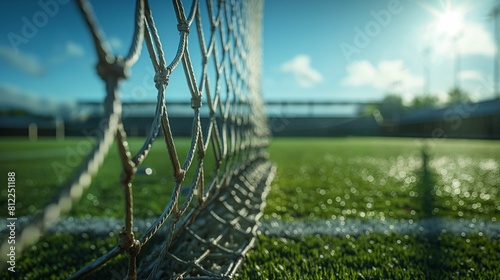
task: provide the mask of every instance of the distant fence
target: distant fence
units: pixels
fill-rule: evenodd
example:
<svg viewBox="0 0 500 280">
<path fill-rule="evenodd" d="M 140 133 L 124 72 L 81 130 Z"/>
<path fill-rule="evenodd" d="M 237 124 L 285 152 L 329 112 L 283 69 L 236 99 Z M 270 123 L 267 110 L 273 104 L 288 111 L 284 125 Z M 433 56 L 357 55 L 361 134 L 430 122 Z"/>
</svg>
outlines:
<svg viewBox="0 0 500 280">
<path fill-rule="evenodd" d="M 265 105 L 268 112 L 269 125 L 274 137 L 332 137 L 355 136 L 383 136 L 408 137 L 500 139 L 500 99 L 495 99 L 476 103 L 460 104 L 438 109 L 429 108 L 410 112 L 400 118 L 380 120 L 371 115 L 364 115 L 360 113 L 365 106 L 378 106 L 381 102 L 331 101 L 267 101 Z M 151 102 L 142 102 L 138 103 L 124 102 L 123 107 L 131 113 L 123 119 L 125 128 L 130 136 L 145 136 L 149 131 L 152 116 L 141 115 L 141 109 L 156 105 Z M 81 121 L 66 122 L 62 128 L 65 136 L 89 136 L 91 130 L 97 126 L 100 119 L 101 104 L 97 102 L 87 101 L 80 101 L 78 107 L 90 109 L 93 113 L 91 117 Z M 190 102 L 180 101 L 171 101 L 166 104 L 172 113 L 172 130 L 175 135 L 182 136 L 189 136 L 191 123 L 191 118 L 183 115 L 181 108 L 189 107 Z M 1 136 L 29 136 L 28 126 L 35 121 L 31 118 L 22 124 L 11 122 L 11 126 L 4 126 L 0 121 Z M 45 120 L 38 128 L 38 136 L 57 137 L 55 121 L 48 125 Z M 359 115 L 343 116 L 338 114 L 337 107 L 352 106 Z M 208 122 L 208 112 L 204 115 L 202 111 L 201 122 Z"/>
<path fill-rule="evenodd" d="M 459 119 L 455 121 L 447 121 L 444 119 L 419 122 L 420 123 L 402 123 L 391 129 L 387 129 L 383 134 L 390 136 L 416 137 L 439 138 L 458 138 L 481 139 L 500 139 L 500 114 L 493 115 L 470 117 Z"/>
<path fill-rule="evenodd" d="M 34 141 L 39 137 L 54 137 L 59 140 L 63 140 L 67 134 L 65 130 L 67 126 L 62 119 L 57 119 L 37 118 L 32 116 L 26 117 L 4 116 L 0 116 L 0 136 L 25 136 Z"/>
<path fill-rule="evenodd" d="M 339 100 L 335 101 L 331 100 L 303 101 L 299 100 L 291 101 L 275 101 L 265 101 L 264 105 L 268 114 L 277 114 L 281 116 L 291 116 L 314 117 L 319 115 L 323 116 L 327 115 L 331 116 L 340 114 L 338 108 L 345 107 L 352 107 L 357 111 L 367 106 L 377 106 L 383 103 L 382 102 L 376 101 L 367 101 L 369 102 Z M 149 102 L 123 102 L 123 107 L 126 109 L 133 110 L 140 113 L 142 108 L 154 107 L 157 103 Z M 80 108 L 86 108 L 97 112 L 101 110 L 102 104 L 95 101 L 79 101 L 78 104 Z M 169 110 L 173 110 L 190 107 L 190 101 L 169 101 L 167 104 Z M 182 111 L 177 110 L 177 115 L 183 115 Z M 208 114 L 208 110 L 204 113 Z"/>
<path fill-rule="evenodd" d="M 394 126 L 385 128 L 384 134 L 391 136 L 422 137 L 437 138 L 464 138 L 487 139 L 500 139 L 500 99 L 494 99 L 473 103 L 462 103 L 436 109 L 424 109 L 412 112 L 398 120 Z"/>
</svg>

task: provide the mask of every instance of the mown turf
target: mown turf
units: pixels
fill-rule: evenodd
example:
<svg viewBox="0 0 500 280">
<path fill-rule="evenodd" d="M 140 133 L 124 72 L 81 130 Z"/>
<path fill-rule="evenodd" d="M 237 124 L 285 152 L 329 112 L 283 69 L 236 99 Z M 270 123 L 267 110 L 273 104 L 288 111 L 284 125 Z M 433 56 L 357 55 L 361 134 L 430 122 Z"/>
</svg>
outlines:
<svg viewBox="0 0 500 280">
<path fill-rule="evenodd" d="M 436 216 L 448 219 L 487 219 L 495 223 L 500 213 L 500 201 L 498 195 L 500 188 L 500 143 L 491 141 L 448 140 L 423 142 L 415 139 L 389 139 L 379 138 L 357 139 L 348 138 L 344 139 L 275 139 L 270 146 L 271 159 L 279 166 L 265 212 L 265 218 L 290 220 L 305 219 L 309 220 L 334 218 L 381 219 L 385 218 L 418 220 L 430 216 Z M 429 237 L 373 234 L 354 237 L 306 236 L 300 240 L 289 240 L 281 238 L 260 236 L 258 247 L 250 252 L 247 262 L 240 273 L 239 279 L 455 279 L 459 278 L 476 279 L 494 279 L 500 275 L 497 237 L 485 237 L 481 233 L 459 236 L 448 234 Z"/>
<path fill-rule="evenodd" d="M 94 236 L 84 233 L 76 235 L 60 233 L 44 236 L 37 244 L 32 246 L 26 250 L 21 258 L 17 262 L 16 273 L 14 279 L 65 279 L 77 271 L 84 265 L 91 262 L 117 245 L 117 236 L 111 237 Z M 100 273 L 101 279 L 119 279 L 118 275 L 123 277 L 126 273 L 126 267 L 123 262 L 127 256 L 120 255 L 108 263 L 103 269 L 107 273 Z M 0 274 L 0 279 L 9 279 L 10 274 L 3 271 Z"/>
<path fill-rule="evenodd" d="M 6 171 L 16 171 L 17 195 L 16 216 L 32 215 L 39 211 L 58 191 L 62 183 L 75 172 L 76 168 L 89 152 L 94 141 L 86 138 L 72 138 L 59 143 L 49 139 L 42 139 L 35 143 L 20 139 L 12 140 L 2 140 L 2 146 L 0 152 L 6 154 L 24 153 L 34 150 L 49 150 L 54 152 L 54 156 L 37 157 L 36 151 L 34 153 L 35 159 L 0 160 L 0 179 L 6 180 Z M 90 187 L 84 192 L 81 200 L 74 206 L 69 215 L 75 217 L 93 217 L 97 216 L 116 217 L 123 217 L 123 191 L 120 183 L 121 165 L 116 145 L 113 145 L 100 170 L 93 180 Z M 173 179 L 172 170 L 167 151 L 163 142 L 157 141 L 142 166 L 152 168 L 154 174 L 148 175 L 137 175 L 133 182 L 134 206 L 134 216 L 140 218 L 155 217 L 160 214 L 170 197 L 173 186 Z M 182 165 L 190 144 L 190 139 L 181 139 L 176 142 L 180 159 Z M 136 152 L 142 145 L 142 141 L 131 139 L 130 144 L 131 151 Z M 7 198 L 6 188 L 1 190 L 0 203 L 5 203 Z M 189 184 L 193 177 L 193 167 L 186 177 L 185 185 Z M 213 166 L 207 159 L 206 177 L 211 175 L 210 171 Z M 161 197 L 165 199 L 151 199 L 151 197 Z M 2 211 L 0 215 L 5 217 L 7 213 Z"/>
<path fill-rule="evenodd" d="M 419 219 L 428 215 L 422 206 L 428 198 L 423 181 L 422 149 L 424 141 L 412 139 L 372 138 L 362 139 L 351 138 L 341 139 L 284 139 L 278 138 L 273 141 L 270 148 L 271 158 L 278 166 L 278 172 L 273 183 L 273 189 L 268 198 L 268 204 L 265 210 L 265 218 L 286 219 L 325 219 L 343 217 L 370 218 Z M 500 202 L 498 198 L 500 187 L 500 143 L 491 141 L 448 140 L 444 142 L 427 142 L 426 149 L 429 156 L 429 166 L 427 171 L 433 184 L 431 193 L 433 200 L 432 215 L 455 218 L 488 218 L 496 220 L 500 211 Z"/>
<path fill-rule="evenodd" d="M 499 257 L 500 244 L 497 239 L 493 240 L 476 234 L 463 237 L 446 234 L 431 236 L 417 236 L 389 234 L 366 234 L 368 235 L 339 237 L 323 236 L 307 236 L 297 240 L 260 236 L 257 248 L 252 251 L 237 279 L 496 279 L 500 274 Z"/>
<path fill-rule="evenodd" d="M 500 143 L 492 141 L 447 140 L 426 142 L 427 161 L 423 161 L 423 141 L 411 139 L 373 138 L 273 139 L 269 149 L 272 161 L 279 167 L 268 198 L 264 218 L 289 220 L 345 218 L 368 219 L 420 219 L 430 215 L 451 219 L 468 218 L 496 222 L 500 214 Z M 260 236 L 257 248 L 250 253 L 248 261 L 240 272 L 240 279 L 323 279 L 333 277 L 341 279 L 418 279 L 429 278 L 442 279 L 459 277 L 489 279 L 500 273 L 494 264 L 498 263 L 498 240 L 476 235 L 454 236 L 448 234 L 432 237 L 372 234 L 355 237 L 306 236 L 298 241 Z M 57 190 L 63 177 L 67 177 L 84 155 L 89 140 L 77 138 L 60 142 L 44 139 L 34 143 L 19 139 L 1 140 L 0 154 L 9 156 L 26 151 L 55 150 L 54 155 L 15 160 L 0 160 L 0 180 L 6 181 L 6 171 L 16 170 L 17 192 L 16 216 L 31 215 L 38 211 Z M 47 236 L 18 259 L 18 267 L 28 279 L 65 277 L 72 271 L 117 244 L 116 237 L 76 236 L 62 234 Z M 168 201 L 173 184 L 168 155 L 162 141 L 157 141 L 143 165 L 155 169 L 151 176 L 140 175 L 135 178 L 134 191 L 135 217 L 157 217 Z M 115 146 L 91 185 L 68 215 L 79 217 L 103 216 L 123 218 L 123 199 L 119 181 L 119 161 Z M 189 145 L 189 140 L 183 139 L 176 142 L 182 160 Z M 134 139 L 130 141 L 132 150 L 137 150 L 142 142 Z M 69 267 L 60 274 L 61 254 Z M 0 202 L 5 206 L 7 195 L 2 188 Z M 54 167 L 59 164 L 69 167 L 57 173 Z M 115 267 L 107 272 L 118 273 Z M 7 277 L 2 270 L 0 278 Z M 0 216 L 7 216 L 3 209 Z"/>
</svg>

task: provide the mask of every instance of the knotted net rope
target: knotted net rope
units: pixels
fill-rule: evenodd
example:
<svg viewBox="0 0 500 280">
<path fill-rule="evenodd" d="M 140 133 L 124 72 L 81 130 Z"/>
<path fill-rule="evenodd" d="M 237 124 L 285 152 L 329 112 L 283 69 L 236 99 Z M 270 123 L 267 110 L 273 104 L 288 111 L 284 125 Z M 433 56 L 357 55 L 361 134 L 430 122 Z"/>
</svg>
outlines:
<svg viewBox="0 0 500 280">
<path fill-rule="evenodd" d="M 178 38 L 175 52 L 168 53 L 161 40 L 148 1 L 136 0 L 133 40 L 125 57 L 112 54 L 90 4 L 85 0 L 78 0 L 77 4 L 91 34 L 98 60 L 97 73 L 105 84 L 106 94 L 104 101 L 104 126 L 95 146 L 74 176 L 62 187 L 60 192 L 46 208 L 21 231 L 17 247 L 19 251 L 36 242 L 40 235 L 77 201 L 101 165 L 112 143 L 116 140 L 122 165 L 121 183 L 125 202 L 124 224 L 117 246 L 72 275 L 70 279 L 78 279 L 88 275 L 121 253 L 128 255 L 128 279 L 145 278 L 179 278 L 200 277 L 231 278 L 254 242 L 258 220 L 261 216 L 270 182 L 274 175 L 274 168 L 267 160 L 267 149 L 269 132 L 260 92 L 261 32 L 262 2 L 258 0 L 208 0 L 203 4 L 193 0 L 187 10 L 181 0 L 172 0 L 172 6 L 177 20 Z M 120 82 L 128 78 L 130 70 L 139 58 L 144 43 L 155 72 L 154 81 L 157 91 L 157 102 L 150 130 L 140 150 L 134 156 L 129 150 L 126 132 L 122 123 L 122 105 L 120 99 Z M 162 138 L 169 154 L 168 160 L 174 173 L 173 191 L 162 213 L 144 233 L 134 233 L 133 178 L 157 139 Z M 191 100 L 192 115 L 191 144 L 185 159 L 181 164 L 175 145 L 168 112 L 167 90 L 172 73 L 178 71 L 181 64 Z M 161 242 L 138 263 L 140 251 L 159 231 L 161 227 L 166 228 L 164 236 L 154 238 Z M 204 161 L 209 150 L 213 154 L 214 170 L 205 170 Z M 199 54 L 202 61 L 196 60 L 202 72 L 196 74 L 191 53 L 195 49 Z M 208 106 L 208 121 L 202 125 L 200 107 Z M 194 179 L 188 183 L 185 176 L 188 170 L 194 170 Z M 195 47 L 188 44 L 195 37 L 199 46 Z M 187 193 L 186 198 L 180 199 L 181 190 Z M 206 180 L 206 171 L 214 174 Z M 167 63 L 170 54 L 172 59 Z"/>
</svg>

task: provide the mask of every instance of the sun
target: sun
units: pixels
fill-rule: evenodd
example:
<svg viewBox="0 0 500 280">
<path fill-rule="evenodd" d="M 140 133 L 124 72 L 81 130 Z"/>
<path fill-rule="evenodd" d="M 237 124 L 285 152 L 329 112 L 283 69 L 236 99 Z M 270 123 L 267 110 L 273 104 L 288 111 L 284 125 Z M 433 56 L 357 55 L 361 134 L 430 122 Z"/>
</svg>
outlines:
<svg viewBox="0 0 500 280">
<path fill-rule="evenodd" d="M 437 15 L 436 22 L 436 31 L 447 35 L 454 36 L 458 35 L 461 30 L 462 30 L 463 26 L 463 14 L 458 10 L 448 10 L 444 12 Z"/>
<path fill-rule="evenodd" d="M 454 38 L 460 35 L 466 25 L 465 18 L 466 14 L 473 8 L 469 5 L 454 5 L 454 0 L 442 0 L 438 1 L 437 0 L 438 6 L 416 2 L 420 5 L 432 15 L 433 15 L 433 21 L 429 24 L 429 28 L 432 32 L 434 34 L 438 36 L 444 36 L 450 38 Z"/>
</svg>

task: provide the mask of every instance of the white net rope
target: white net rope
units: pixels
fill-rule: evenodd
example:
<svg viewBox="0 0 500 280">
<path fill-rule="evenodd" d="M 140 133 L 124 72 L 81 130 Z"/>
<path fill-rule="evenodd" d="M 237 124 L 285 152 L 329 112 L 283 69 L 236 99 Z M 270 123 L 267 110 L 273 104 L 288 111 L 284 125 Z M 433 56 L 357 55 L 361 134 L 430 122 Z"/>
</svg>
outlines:
<svg viewBox="0 0 500 280">
<path fill-rule="evenodd" d="M 77 0 L 78 6 L 91 33 L 98 59 L 97 72 L 105 85 L 104 115 L 105 125 L 97 143 L 74 176 L 62 187 L 60 192 L 47 207 L 24 228 L 18 238 L 17 250 L 21 251 L 35 242 L 64 212 L 68 211 L 90 183 L 92 177 L 100 167 L 113 141 L 117 142 L 122 166 L 121 181 L 125 202 L 124 224 L 117 246 L 70 277 L 77 279 L 88 275 L 121 253 L 128 254 L 128 279 L 147 278 L 232 277 L 254 241 L 258 220 L 262 214 L 269 185 L 274 175 L 274 167 L 266 160 L 269 132 L 260 92 L 262 2 L 258 0 L 199 1 L 194 0 L 187 6 L 180 0 L 173 0 L 172 5 L 177 21 L 178 37 L 177 46 L 164 48 L 159 37 L 160 26 L 156 26 L 147 0 L 136 1 L 133 40 L 125 57 L 112 54 L 90 4 L 84 0 Z M 127 137 L 122 121 L 122 104 L 120 100 L 120 82 L 128 77 L 130 69 L 140 57 L 143 43 L 148 51 L 155 73 L 154 82 L 157 89 L 157 103 L 150 131 L 139 151 L 133 155 L 128 148 Z M 169 155 L 168 160 L 174 174 L 173 191 L 162 213 L 145 232 L 134 233 L 133 178 L 146 157 L 157 137 L 162 138 Z M 168 112 L 169 104 L 166 93 L 172 73 L 182 71 L 191 98 L 192 118 L 191 145 L 182 163 L 175 145 Z M 143 256 L 139 256 L 141 250 L 154 237 L 161 242 Z M 208 121 L 202 122 L 200 107 L 208 106 Z M 205 164 L 209 151 L 213 167 L 206 171 Z M 156 236 L 161 227 L 166 228 L 166 235 Z M 189 170 L 195 175 L 188 182 L 186 175 Z M 191 54 L 196 52 L 201 59 L 194 60 Z M 180 192 L 187 193 L 186 198 L 180 198 Z M 198 43 L 189 46 L 190 40 Z"/>
</svg>

